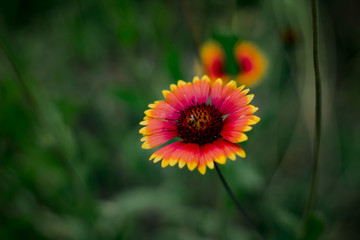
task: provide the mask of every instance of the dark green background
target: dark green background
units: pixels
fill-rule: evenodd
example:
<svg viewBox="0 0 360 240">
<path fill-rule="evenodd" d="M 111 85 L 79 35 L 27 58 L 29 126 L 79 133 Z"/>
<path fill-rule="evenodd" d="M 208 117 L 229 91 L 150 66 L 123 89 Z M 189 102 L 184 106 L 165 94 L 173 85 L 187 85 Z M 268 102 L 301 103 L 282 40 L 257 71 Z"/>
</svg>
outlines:
<svg viewBox="0 0 360 240">
<path fill-rule="evenodd" d="M 320 0 L 320 56 L 323 87 L 323 114 L 318 197 L 315 210 L 305 228 L 302 223 L 303 212 L 310 185 L 314 128 L 314 80 L 312 56 L 310 1 L 289 1 L 281 0 L 259 1 L 188 1 L 185 10 L 182 1 L 165 1 L 83 0 L 71 1 L 13 0 L 0 3 L 0 239 L 184 239 L 188 240 L 233 239 L 257 239 L 224 190 L 215 172 L 209 169 L 204 177 L 196 171 L 168 167 L 163 169 L 147 160 L 154 150 L 141 150 L 139 124 L 149 103 L 162 99 L 161 91 L 179 79 L 190 81 L 196 73 L 197 45 L 211 38 L 218 39 L 227 51 L 227 70 L 234 75 L 237 71 L 232 54 L 233 44 L 239 40 L 254 41 L 266 55 L 269 64 L 267 74 L 261 83 L 250 89 L 256 95 L 252 103 L 260 109 L 257 114 L 262 119 L 248 135 L 249 141 L 239 144 L 246 150 L 247 158 L 229 162 L 221 168 L 230 185 L 247 211 L 259 224 L 267 239 L 357 239 L 360 234 L 360 161 L 359 91 L 360 83 L 360 33 L 358 13 L 359 1 Z"/>
</svg>

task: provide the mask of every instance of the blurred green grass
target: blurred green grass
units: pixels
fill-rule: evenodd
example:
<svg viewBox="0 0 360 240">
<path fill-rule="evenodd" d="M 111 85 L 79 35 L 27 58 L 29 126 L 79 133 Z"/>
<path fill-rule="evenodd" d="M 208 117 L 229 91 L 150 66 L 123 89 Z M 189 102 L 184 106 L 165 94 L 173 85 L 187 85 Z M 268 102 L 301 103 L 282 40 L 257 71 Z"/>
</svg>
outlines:
<svg viewBox="0 0 360 240">
<path fill-rule="evenodd" d="M 170 167 L 163 169 L 147 160 L 153 151 L 141 149 L 139 125 L 148 104 L 162 98 L 161 91 L 179 79 L 190 81 L 195 73 L 196 47 L 180 1 L 30 1 L 0 1 L 0 239 L 128 239 L 256 239 L 221 186 L 214 171 L 209 171 L 206 175 Z M 231 186 L 247 210 L 261 226 L 268 239 L 295 239 L 301 237 L 301 223 L 310 180 L 313 133 L 314 97 L 309 6 L 306 1 L 223 1 L 192 2 L 188 10 L 193 17 L 195 29 L 201 41 L 216 37 L 231 54 L 232 44 L 236 39 L 255 41 L 267 55 L 270 69 L 264 81 L 250 91 L 255 94 L 254 105 L 260 108 L 258 114 L 262 119 L 249 134 L 249 140 L 241 145 L 247 153 L 247 158 L 227 163 L 222 169 Z M 316 211 L 308 223 L 303 239 L 355 239 L 359 234 L 359 186 L 360 127 L 357 120 L 360 113 L 356 106 L 359 101 L 359 31 L 354 24 L 347 24 L 357 16 L 353 11 L 356 0 L 345 3 L 335 1 L 320 1 L 321 56 L 324 97 L 319 191 Z M 283 38 L 289 29 L 295 38 Z M 231 68 L 231 56 L 227 56 Z"/>
</svg>

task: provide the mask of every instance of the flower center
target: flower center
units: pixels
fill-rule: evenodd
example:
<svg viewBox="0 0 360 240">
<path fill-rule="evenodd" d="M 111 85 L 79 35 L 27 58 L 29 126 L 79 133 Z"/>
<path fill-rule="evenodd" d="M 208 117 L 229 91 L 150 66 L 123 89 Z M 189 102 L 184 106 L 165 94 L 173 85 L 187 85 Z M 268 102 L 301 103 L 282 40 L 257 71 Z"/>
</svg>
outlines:
<svg viewBox="0 0 360 240">
<path fill-rule="evenodd" d="M 203 104 L 197 104 L 187 108 L 180 113 L 180 116 L 177 122 L 177 127 L 178 135 L 184 142 L 189 143 L 194 143 L 203 144 L 212 142 L 219 137 L 222 129 L 223 123 L 221 114 L 218 109 L 211 105 Z"/>
</svg>

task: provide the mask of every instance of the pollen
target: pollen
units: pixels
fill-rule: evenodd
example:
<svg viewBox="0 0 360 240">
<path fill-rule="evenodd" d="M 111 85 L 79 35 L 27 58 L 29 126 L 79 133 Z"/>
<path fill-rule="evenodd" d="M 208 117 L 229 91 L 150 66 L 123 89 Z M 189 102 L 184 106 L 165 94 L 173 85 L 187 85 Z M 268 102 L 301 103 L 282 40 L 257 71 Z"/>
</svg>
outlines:
<svg viewBox="0 0 360 240">
<path fill-rule="evenodd" d="M 201 145 L 203 144 L 210 143 L 217 139 L 220 135 L 223 125 L 223 123 L 220 111 L 212 105 L 209 105 L 204 103 L 190 106 L 181 112 L 177 124 L 177 128 L 178 136 L 186 143 L 196 143 Z"/>
</svg>

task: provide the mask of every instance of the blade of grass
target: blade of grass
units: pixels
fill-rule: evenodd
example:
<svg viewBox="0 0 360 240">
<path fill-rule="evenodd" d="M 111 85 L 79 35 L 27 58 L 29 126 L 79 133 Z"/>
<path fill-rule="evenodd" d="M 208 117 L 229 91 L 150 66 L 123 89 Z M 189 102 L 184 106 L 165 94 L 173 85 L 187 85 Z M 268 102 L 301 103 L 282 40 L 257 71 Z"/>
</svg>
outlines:
<svg viewBox="0 0 360 240">
<path fill-rule="evenodd" d="M 321 101 L 322 97 L 321 90 L 321 82 L 319 64 L 318 41 L 318 4 L 316 0 L 312 0 L 311 3 L 312 14 L 313 44 L 313 59 L 315 79 L 315 134 L 313 163 L 312 176 L 309 195 L 307 201 L 304 213 L 304 226 L 306 223 L 312 210 L 313 210 L 316 199 L 317 190 L 318 184 L 319 160 L 320 141 L 321 133 L 321 120 L 322 106 Z"/>
</svg>

